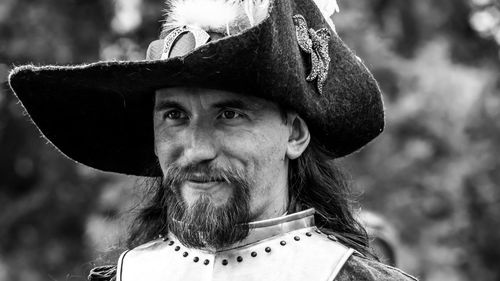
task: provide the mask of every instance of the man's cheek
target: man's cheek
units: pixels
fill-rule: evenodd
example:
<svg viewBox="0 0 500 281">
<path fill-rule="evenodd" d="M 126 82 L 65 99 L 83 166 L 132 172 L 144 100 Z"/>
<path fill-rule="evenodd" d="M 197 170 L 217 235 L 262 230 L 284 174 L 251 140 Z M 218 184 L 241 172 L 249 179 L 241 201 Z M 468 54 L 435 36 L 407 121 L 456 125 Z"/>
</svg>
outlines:
<svg viewBox="0 0 500 281">
<path fill-rule="evenodd" d="M 174 141 L 166 139 L 159 139 L 155 141 L 155 152 L 160 163 L 162 167 L 176 162 L 182 155 L 183 151 L 183 146 Z"/>
</svg>

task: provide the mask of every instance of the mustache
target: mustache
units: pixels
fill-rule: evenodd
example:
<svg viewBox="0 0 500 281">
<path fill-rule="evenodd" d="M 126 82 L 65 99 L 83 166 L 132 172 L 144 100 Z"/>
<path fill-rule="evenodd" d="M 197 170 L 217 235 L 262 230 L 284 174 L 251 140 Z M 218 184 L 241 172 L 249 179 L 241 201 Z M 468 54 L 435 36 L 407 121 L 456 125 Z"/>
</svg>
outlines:
<svg viewBox="0 0 500 281">
<path fill-rule="evenodd" d="M 248 182 L 243 171 L 231 166 L 224 166 L 213 164 L 193 164 L 182 166 L 175 164 L 169 164 L 164 170 L 163 185 L 173 187 L 180 185 L 186 181 L 207 182 L 214 182 L 212 181 L 221 182 L 242 186 L 247 186 Z"/>
</svg>

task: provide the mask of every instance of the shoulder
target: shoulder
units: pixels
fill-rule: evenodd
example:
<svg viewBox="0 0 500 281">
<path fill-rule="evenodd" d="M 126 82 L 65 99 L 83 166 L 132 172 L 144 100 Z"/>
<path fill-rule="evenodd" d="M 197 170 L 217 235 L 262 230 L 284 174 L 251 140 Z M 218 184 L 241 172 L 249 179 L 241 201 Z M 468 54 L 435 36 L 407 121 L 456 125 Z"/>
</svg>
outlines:
<svg viewBox="0 0 500 281">
<path fill-rule="evenodd" d="M 347 261 L 337 277 L 337 281 L 361 280 L 366 281 L 376 280 L 397 281 L 416 281 L 417 279 L 397 268 L 389 266 L 379 262 L 364 257 L 356 254 L 353 254 Z"/>
<path fill-rule="evenodd" d="M 117 266 L 115 265 L 107 265 L 103 266 L 99 266 L 92 269 L 91 269 L 87 279 L 90 281 L 115 281 L 116 279 Z"/>
<path fill-rule="evenodd" d="M 134 255 L 132 254 L 138 253 L 158 247 L 160 239 L 157 239 L 139 246 L 131 250 L 127 250 L 123 251 L 119 257 L 116 265 L 108 265 L 98 266 L 91 269 L 89 274 L 87 280 L 92 281 L 117 281 L 121 280 L 121 273 L 125 256 Z"/>
</svg>

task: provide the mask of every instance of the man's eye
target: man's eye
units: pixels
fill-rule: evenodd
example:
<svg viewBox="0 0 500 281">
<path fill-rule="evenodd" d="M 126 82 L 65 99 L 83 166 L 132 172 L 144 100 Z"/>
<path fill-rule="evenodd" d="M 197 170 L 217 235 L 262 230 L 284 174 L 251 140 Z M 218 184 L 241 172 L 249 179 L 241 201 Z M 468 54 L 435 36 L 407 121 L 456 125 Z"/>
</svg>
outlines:
<svg viewBox="0 0 500 281">
<path fill-rule="evenodd" d="M 169 110 L 171 111 L 167 111 L 164 115 L 164 118 L 167 119 L 176 120 L 181 119 L 185 119 L 187 117 L 186 114 L 179 110 Z"/>
<path fill-rule="evenodd" d="M 220 116 L 221 116 L 222 119 L 233 119 L 242 117 L 242 114 L 239 113 L 235 111 L 229 110 L 225 110 L 227 111 L 223 111 Z"/>
</svg>

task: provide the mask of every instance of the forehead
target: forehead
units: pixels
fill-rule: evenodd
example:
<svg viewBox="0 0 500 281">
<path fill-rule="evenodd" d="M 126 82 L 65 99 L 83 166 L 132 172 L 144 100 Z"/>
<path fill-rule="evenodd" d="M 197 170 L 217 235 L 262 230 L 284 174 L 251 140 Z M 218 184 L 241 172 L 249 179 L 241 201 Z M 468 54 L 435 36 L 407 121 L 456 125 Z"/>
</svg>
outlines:
<svg viewBox="0 0 500 281">
<path fill-rule="evenodd" d="M 227 103 L 244 106 L 249 109 L 257 110 L 264 109 L 279 109 L 278 105 L 270 101 L 260 98 L 222 90 L 188 87 L 173 87 L 171 88 L 166 88 L 155 91 L 155 102 L 157 105 L 165 101 L 174 102 L 187 105 L 199 105 L 202 107 L 211 107 Z"/>
</svg>

